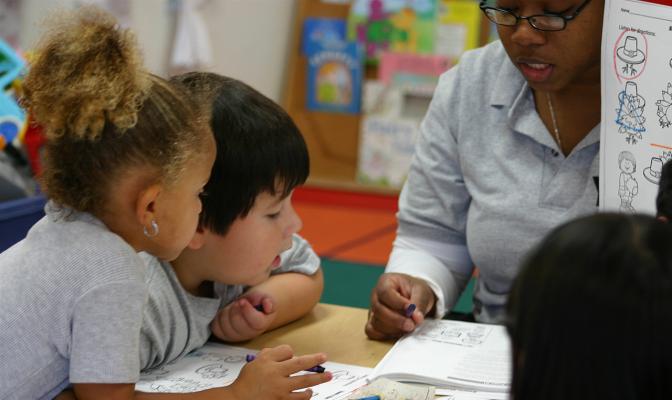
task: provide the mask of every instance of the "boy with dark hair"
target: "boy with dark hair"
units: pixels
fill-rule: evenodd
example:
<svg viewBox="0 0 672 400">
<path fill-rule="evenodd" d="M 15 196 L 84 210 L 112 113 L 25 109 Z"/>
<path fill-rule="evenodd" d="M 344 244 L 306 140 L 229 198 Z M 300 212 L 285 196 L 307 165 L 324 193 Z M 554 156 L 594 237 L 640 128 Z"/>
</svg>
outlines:
<svg viewBox="0 0 672 400">
<path fill-rule="evenodd" d="M 658 192 L 656 200 L 657 218 L 663 221 L 668 222 L 672 217 L 672 159 L 669 159 L 663 166 L 660 179 Z"/>
<path fill-rule="evenodd" d="M 190 244 L 177 259 L 169 263 L 145 256 L 149 269 L 147 275 L 150 293 L 141 335 L 141 365 L 143 369 L 152 368 L 177 359 L 204 344 L 212 333 L 219 339 L 229 342 L 243 341 L 296 319 L 308 312 L 318 302 L 323 286 L 323 277 L 319 265 L 319 259 L 307 242 L 295 233 L 301 228 L 301 221 L 291 205 L 292 190 L 305 181 L 309 172 L 309 160 L 306 145 L 298 129 L 284 110 L 272 101 L 242 82 L 210 73 L 189 73 L 173 78 L 172 82 L 182 85 L 198 104 L 202 104 L 202 115 L 208 117 L 217 145 L 217 156 L 202 198 L 203 206 L 198 229 Z"/>
</svg>

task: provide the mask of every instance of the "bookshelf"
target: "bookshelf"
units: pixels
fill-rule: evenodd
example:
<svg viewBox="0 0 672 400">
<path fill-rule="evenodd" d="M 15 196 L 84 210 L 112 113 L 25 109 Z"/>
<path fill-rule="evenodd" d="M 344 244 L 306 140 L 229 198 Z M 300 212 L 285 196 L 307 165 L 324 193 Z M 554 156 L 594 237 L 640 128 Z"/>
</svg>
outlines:
<svg viewBox="0 0 672 400">
<path fill-rule="evenodd" d="M 319 112 L 306 110 L 306 91 L 307 57 L 301 53 L 302 26 L 305 19 L 311 17 L 337 18 L 346 19 L 349 13 L 350 3 L 319 0 L 297 0 L 291 41 L 286 85 L 282 101 L 285 108 L 292 117 L 304 136 L 308 147 L 311 159 L 311 173 L 306 185 L 328 189 L 396 195 L 399 190 L 395 188 L 388 188 L 363 184 L 356 180 L 357 163 L 361 115 Z M 377 75 L 376 67 L 366 66 L 365 79 L 375 79 Z M 481 32 L 481 38 L 487 38 L 489 25 L 484 22 Z"/>
</svg>

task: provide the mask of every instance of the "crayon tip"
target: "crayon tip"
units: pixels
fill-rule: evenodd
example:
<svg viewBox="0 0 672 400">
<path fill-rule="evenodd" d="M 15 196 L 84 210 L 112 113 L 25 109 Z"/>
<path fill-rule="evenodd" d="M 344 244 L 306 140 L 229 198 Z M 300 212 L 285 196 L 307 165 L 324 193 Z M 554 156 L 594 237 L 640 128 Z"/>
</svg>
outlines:
<svg viewBox="0 0 672 400">
<path fill-rule="evenodd" d="M 405 316 L 407 317 L 411 317 L 416 308 L 416 305 L 412 303 L 406 308 L 405 312 Z"/>
</svg>

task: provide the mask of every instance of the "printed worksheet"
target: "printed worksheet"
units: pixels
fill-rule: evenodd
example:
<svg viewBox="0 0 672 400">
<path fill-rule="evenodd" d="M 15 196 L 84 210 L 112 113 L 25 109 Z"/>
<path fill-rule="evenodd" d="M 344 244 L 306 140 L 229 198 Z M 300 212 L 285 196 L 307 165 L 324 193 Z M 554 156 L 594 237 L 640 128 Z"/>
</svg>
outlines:
<svg viewBox="0 0 672 400">
<path fill-rule="evenodd" d="M 657 0 L 606 0 L 605 7 L 602 46 L 602 110 L 600 172 L 600 208 L 607 211 L 655 213 L 655 202 L 662 165 L 672 157 L 672 10 L 671 1 Z"/>
<path fill-rule="evenodd" d="M 502 326 L 447 320 L 438 320 L 428 319 L 415 331 L 398 340 L 393 347 L 378 364 L 371 375 L 371 379 L 382 377 L 403 382 L 412 382 L 432 385 L 437 388 L 436 393 L 440 395 L 455 394 L 456 392 L 445 393 L 442 389 L 459 389 L 463 398 L 478 392 L 508 393 L 511 379 L 511 353 L 510 342 L 506 329 Z M 486 398 L 495 399 L 503 397 L 496 394 Z"/>
<path fill-rule="evenodd" d="M 229 385 L 236 379 L 246 362 L 246 354 L 257 354 L 257 351 L 228 345 L 213 343 L 209 343 L 174 363 L 141 374 L 140 380 L 136 385 L 136 390 L 145 392 L 182 393 L 200 391 Z M 340 400 L 345 398 L 352 392 L 365 385 L 372 369 L 363 367 L 332 362 L 321 364 L 333 375 L 333 379 L 329 382 L 313 387 L 313 395 L 310 400 Z"/>
</svg>

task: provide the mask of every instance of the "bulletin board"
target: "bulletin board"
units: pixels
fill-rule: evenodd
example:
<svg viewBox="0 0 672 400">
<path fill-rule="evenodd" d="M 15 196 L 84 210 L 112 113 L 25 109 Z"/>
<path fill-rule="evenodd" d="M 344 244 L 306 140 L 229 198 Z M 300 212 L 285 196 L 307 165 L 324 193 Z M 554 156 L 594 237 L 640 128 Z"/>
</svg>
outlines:
<svg viewBox="0 0 672 400">
<path fill-rule="evenodd" d="M 350 7 L 350 2 L 322 0 L 297 0 L 288 65 L 287 79 L 282 102 L 284 107 L 292 117 L 304 136 L 308 147 L 311 159 L 311 173 L 307 184 L 315 186 L 372 192 L 397 193 L 397 189 L 369 186 L 356 182 L 357 162 L 361 116 L 357 114 L 349 114 L 311 111 L 306 109 L 306 92 L 307 57 L 301 53 L 301 43 L 303 22 L 306 18 L 317 17 L 347 19 Z M 364 79 L 375 79 L 377 74 L 376 66 L 366 66 Z M 480 37 L 487 39 L 489 26 L 485 22 Z"/>
</svg>

